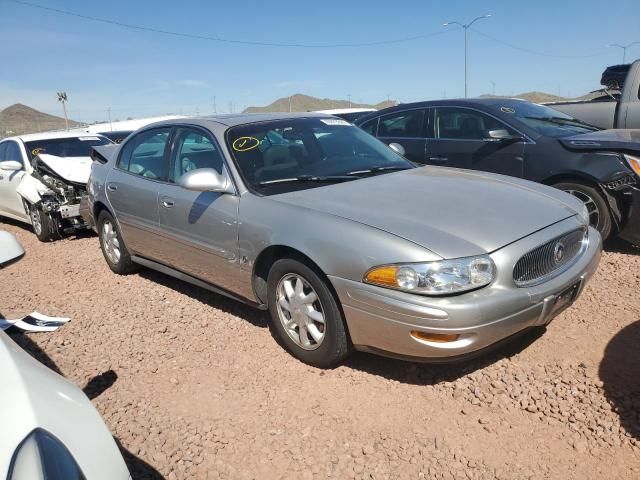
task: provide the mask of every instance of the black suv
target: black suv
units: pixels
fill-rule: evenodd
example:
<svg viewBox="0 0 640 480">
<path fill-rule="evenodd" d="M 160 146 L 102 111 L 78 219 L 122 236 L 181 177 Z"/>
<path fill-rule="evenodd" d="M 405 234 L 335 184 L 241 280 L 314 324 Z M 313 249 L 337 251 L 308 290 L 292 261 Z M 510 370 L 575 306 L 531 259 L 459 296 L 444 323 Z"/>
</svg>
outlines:
<svg viewBox="0 0 640 480">
<path fill-rule="evenodd" d="M 399 150 L 413 163 L 436 165 L 486 171 L 518 177 L 554 186 L 578 197 L 585 203 L 589 211 L 592 225 L 606 238 L 612 234 L 618 234 L 623 238 L 634 243 L 640 243 L 640 191 L 637 186 L 640 179 L 640 130 L 602 130 L 548 107 L 516 99 L 481 98 L 465 100 L 445 100 L 403 104 L 360 117 L 354 124 Z"/>
</svg>

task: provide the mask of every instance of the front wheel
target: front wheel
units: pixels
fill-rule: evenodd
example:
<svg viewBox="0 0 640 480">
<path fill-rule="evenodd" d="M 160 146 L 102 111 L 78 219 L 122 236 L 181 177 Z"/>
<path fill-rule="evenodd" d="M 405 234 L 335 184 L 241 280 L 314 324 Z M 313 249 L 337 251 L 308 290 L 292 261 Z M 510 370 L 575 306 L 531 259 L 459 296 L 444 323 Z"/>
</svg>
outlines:
<svg viewBox="0 0 640 480">
<path fill-rule="evenodd" d="M 603 240 L 606 240 L 610 235 L 612 231 L 612 220 L 606 199 L 603 196 L 596 188 L 580 183 L 559 183 L 552 186 L 574 196 L 583 202 L 588 209 L 590 226 L 598 230 L 601 235 Z"/>
<path fill-rule="evenodd" d="M 56 239 L 60 237 L 57 223 L 55 218 L 52 217 L 52 214 L 46 212 L 34 205 L 29 205 L 29 214 L 33 230 L 37 238 L 42 242 L 48 242 Z"/>
<path fill-rule="evenodd" d="M 349 354 L 350 346 L 341 310 L 325 279 L 304 263 L 293 259 L 282 259 L 275 262 L 270 270 L 267 283 L 269 299 L 268 303 L 272 321 L 272 328 L 277 338 L 293 356 L 310 365 L 321 368 L 332 367 L 344 359 Z"/>
</svg>

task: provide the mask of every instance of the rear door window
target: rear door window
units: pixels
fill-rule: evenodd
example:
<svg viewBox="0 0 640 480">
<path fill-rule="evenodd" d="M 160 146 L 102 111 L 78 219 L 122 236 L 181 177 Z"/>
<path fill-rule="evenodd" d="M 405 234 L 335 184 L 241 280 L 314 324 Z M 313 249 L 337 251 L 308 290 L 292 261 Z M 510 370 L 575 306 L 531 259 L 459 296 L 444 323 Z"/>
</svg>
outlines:
<svg viewBox="0 0 640 480">
<path fill-rule="evenodd" d="M 118 167 L 131 173 L 152 179 L 159 180 L 167 180 L 166 170 L 165 153 L 171 129 L 168 127 L 141 132 L 128 141 L 124 146 L 120 155 Z"/>
<path fill-rule="evenodd" d="M 423 133 L 424 109 L 418 109 L 394 113 L 380 118 L 378 126 L 377 136 L 383 138 L 423 138 Z"/>
</svg>

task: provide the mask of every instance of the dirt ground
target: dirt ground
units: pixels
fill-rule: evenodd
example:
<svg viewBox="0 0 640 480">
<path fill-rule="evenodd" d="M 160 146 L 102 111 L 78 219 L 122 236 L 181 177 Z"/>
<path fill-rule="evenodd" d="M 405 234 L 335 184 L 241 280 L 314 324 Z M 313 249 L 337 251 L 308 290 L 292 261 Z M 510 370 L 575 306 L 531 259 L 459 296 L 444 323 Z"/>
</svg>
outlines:
<svg viewBox="0 0 640 480">
<path fill-rule="evenodd" d="M 39 243 L 31 231 L 14 223 L 0 223 L 0 228 L 16 233 L 27 253 L 23 260 L 0 272 L 0 281 L 5 293 L 0 301 L 0 313 L 9 318 L 35 311 L 72 317 L 72 321 L 53 334 L 12 335 L 14 339 L 44 363 L 85 389 L 121 446 L 133 477 L 155 479 L 385 478 L 504 479 L 640 479 L 640 250 L 618 242 L 608 247 L 596 275 L 574 307 L 555 319 L 543 333 L 533 333 L 497 352 L 463 365 L 441 366 L 408 363 L 357 353 L 337 369 L 322 371 L 297 362 L 276 344 L 267 327 L 267 314 L 146 269 L 124 278 L 111 273 L 102 257 L 96 236 L 73 238 L 47 244 Z"/>
</svg>

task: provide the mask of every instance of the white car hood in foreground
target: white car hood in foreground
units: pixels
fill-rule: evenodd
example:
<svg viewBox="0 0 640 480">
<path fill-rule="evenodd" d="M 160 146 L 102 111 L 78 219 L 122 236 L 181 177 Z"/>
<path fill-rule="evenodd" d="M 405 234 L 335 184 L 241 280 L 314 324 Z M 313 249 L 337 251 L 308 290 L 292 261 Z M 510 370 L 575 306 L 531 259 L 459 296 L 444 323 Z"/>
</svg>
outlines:
<svg viewBox="0 0 640 480">
<path fill-rule="evenodd" d="M 117 480 L 130 478 L 127 468 L 115 442 L 99 414 L 81 390 L 34 359 L 14 342 L 5 333 L 0 331 L 0 377 L 2 397 L 2 407 L 0 411 L 0 478 L 6 479 L 12 456 L 19 444 L 36 428 L 42 428 L 57 437 L 71 453 L 87 479 Z"/>
<path fill-rule="evenodd" d="M 62 157 L 46 154 L 39 154 L 38 158 L 59 176 L 71 182 L 86 184 L 90 176 L 92 160 L 90 157 Z"/>
</svg>

